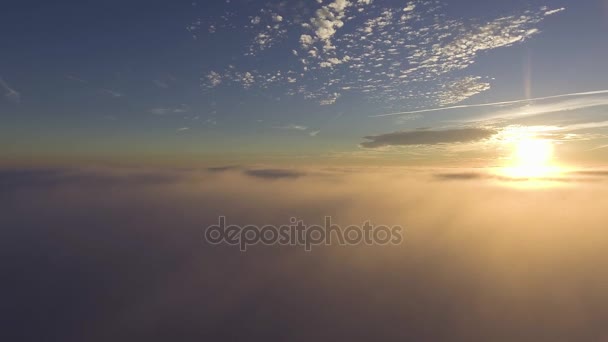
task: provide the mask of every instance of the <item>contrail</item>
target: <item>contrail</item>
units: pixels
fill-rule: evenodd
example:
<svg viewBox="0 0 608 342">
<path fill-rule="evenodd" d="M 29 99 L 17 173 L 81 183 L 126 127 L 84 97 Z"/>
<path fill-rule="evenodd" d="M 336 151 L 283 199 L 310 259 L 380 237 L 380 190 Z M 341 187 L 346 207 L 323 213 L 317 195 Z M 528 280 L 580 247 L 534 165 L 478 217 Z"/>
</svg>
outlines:
<svg viewBox="0 0 608 342">
<path fill-rule="evenodd" d="M 599 90 L 597 91 L 583 92 L 579 93 L 565 94 L 543 97 L 536 98 L 491 103 L 453 106 L 419 110 L 384 114 L 369 116 L 370 117 L 382 117 L 402 115 L 414 114 L 443 111 L 457 109 L 469 108 L 482 107 L 495 106 L 515 104 L 528 102 L 570 97 L 587 96 L 592 95 L 607 94 L 608 90 Z"/>
</svg>

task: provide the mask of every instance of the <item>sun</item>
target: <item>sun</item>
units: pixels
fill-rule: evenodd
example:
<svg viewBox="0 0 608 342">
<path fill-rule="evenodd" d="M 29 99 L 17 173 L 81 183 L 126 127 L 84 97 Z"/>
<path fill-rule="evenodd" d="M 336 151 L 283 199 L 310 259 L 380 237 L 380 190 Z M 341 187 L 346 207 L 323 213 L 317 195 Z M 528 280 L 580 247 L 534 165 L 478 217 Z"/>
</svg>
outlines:
<svg viewBox="0 0 608 342">
<path fill-rule="evenodd" d="M 517 165 L 527 167 L 541 167 L 546 165 L 551 162 L 554 151 L 553 144 L 550 140 L 536 139 L 524 139 L 517 143 L 515 153 Z"/>
<path fill-rule="evenodd" d="M 557 167 L 552 164 L 554 153 L 554 145 L 551 140 L 526 137 L 513 143 L 513 155 L 510 160 L 511 164 L 503 170 L 506 175 L 510 177 L 521 178 L 541 178 L 549 176 L 557 171 Z"/>
</svg>

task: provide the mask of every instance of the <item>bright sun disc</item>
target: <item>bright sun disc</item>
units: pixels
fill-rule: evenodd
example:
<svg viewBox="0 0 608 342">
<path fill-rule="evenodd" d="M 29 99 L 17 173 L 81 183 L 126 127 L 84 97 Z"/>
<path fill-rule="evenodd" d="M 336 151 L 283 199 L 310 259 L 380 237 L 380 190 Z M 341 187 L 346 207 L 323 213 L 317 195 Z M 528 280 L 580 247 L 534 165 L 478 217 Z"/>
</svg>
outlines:
<svg viewBox="0 0 608 342">
<path fill-rule="evenodd" d="M 542 139 L 526 138 L 514 143 L 514 151 L 511 165 L 503 170 L 507 176 L 517 178 L 541 178 L 549 176 L 553 174 L 558 173 L 559 169 L 551 164 L 553 158 L 554 150 L 552 141 Z"/>
<path fill-rule="evenodd" d="M 516 147 L 516 162 L 518 166 L 543 166 L 548 164 L 551 160 L 553 156 L 553 144 L 549 140 L 529 139 L 527 140 L 523 140 L 518 143 Z"/>
</svg>

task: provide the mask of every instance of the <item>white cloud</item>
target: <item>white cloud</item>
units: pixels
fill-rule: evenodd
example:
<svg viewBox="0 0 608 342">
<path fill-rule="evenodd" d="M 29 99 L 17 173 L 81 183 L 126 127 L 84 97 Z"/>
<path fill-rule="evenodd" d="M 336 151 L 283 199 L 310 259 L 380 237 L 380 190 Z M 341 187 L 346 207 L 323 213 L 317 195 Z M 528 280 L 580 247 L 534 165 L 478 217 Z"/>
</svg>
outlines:
<svg viewBox="0 0 608 342">
<path fill-rule="evenodd" d="M 211 71 L 207 76 L 207 80 L 208 80 L 212 87 L 216 87 L 222 83 L 222 76 L 218 73 L 214 71 Z"/>
<path fill-rule="evenodd" d="M 564 7 L 556 9 L 550 10 L 546 10 L 545 15 L 546 16 L 552 15 L 566 10 L 566 8 L 562 8 Z"/>
<path fill-rule="evenodd" d="M 490 89 L 490 84 L 486 82 L 480 82 L 481 77 L 473 77 L 469 76 L 455 81 L 445 83 L 437 96 L 439 105 L 444 106 L 461 102 L 473 96 Z"/>
<path fill-rule="evenodd" d="M 304 34 L 300 36 L 300 43 L 304 49 L 308 48 L 309 46 L 313 44 L 314 41 L 312 36 L 305 34 Z"/>
<path fill-rule="evenodd" d="M 330 94 L 329 97 L 320 101 L 320 105 L 330 105 L 334 104 L 341 95 L 342 94 L 336 93 L 332 93 L 334 94 Z"/>
<path fill-rule="evenodd" d="M 318 39 L 324 42 L 325 45 L 332 45 L 329 41 L 334 35 L 339 28 L 343 27 L 344 23 L 345 11 L 347 7 L 351 6 L 351 2 L 347 0 L 335 0 L 335 1 L 325 6 L 323 6 L 315 12 L 315 16 L 309 19 L 315 34 Z"/>
<path fill-rule="evenodd" d="M 409 12 L 413 11 L 416 7 L 416 6 L 413 2 L 409 2 L 411 3 L 407 3 L 409 4 L 404 8 L 403 9 L 404 12 Z"/>
<path fill-rule="evenodd" d="M 255 78 L 254 77 L 250 72 L 247 72 L 242 76 L 241 81 L 243 85 L 246 89 L 250 88 L 255 82 Z"/>
<path fill-rule="evenodd" d="M 250 19 L 251 26 L 245 26 L 245 29 L 254 29 L 259 27 L 258 31 L 254 31 L 254 37 L 252 42 L 248 48 L 247 56 L 255 56 L 260 52 L 272 47 L 287 36 L 287 26 L 290 24 L 285 21 L 283 16 L 269 9 L 264 8 L 259 11 L 260 15 L 255 16 Z"/>
<path fill-rule="evenodd" d="M 335 102 L 334 95 L 345 90 L 363 95 L 369 99 L 381 103 L 402 102 L 414 99 L 420 107 L 445 106 L 465 100 L 474 95 L 489 89 L 489 83 L 472 76 L 459 76 L 460 80 L 445 82 L 454 79 L 453 72 L 460 72 L 473 64 L 481 53 L 522 42 L 540 33 L 538 25 L 552 10 L 545 8 L 524 11 L 480 23 L 474 19 L 451 19 L 446 15 L 445 6 L 435 1 L 412 1 L 390 8 L 371 5 L 371 0 L 334 0 L 322 2 L 308 21 L 304 19 L 293 20 L 284 7 L 264 7 L 256 17 L 248 17 L 259 26 L 247 24 L 246 28 L 253 29 L 253 41 L 245 55 L 252 56 L 271 47 L 281 48 L 280 40 L 295 36 L 301 50 L 295 50 L 290 46 L 286 52 L 299 65 L 297 85 L 293 84 L 294 74 L 288 75 L 285 69 L 268 70 L 266 75 L 252 72 L 256 82 L 245 82 L 232 70 L 225 70 L 219 80 L 229 80 L 240 83 L 245 87 L 267 87 L 270 83 L 284 86 L 287 94 L 299 94 L 306 98 L 328 105 Z M 347 30 L 341 28 L 347 23 L 352 26 Z"/>
</svg>

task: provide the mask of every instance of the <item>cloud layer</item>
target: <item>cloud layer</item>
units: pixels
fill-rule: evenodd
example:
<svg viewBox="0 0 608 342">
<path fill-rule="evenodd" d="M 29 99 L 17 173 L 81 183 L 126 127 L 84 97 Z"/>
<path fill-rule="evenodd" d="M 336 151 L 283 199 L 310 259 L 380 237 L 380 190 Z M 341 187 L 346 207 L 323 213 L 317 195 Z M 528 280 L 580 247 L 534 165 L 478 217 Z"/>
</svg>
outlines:
<svg viewBox="0 0 608 342">
<path fill-rule="evenodd" d="M 605 339 L 606 276 L 603 270 L 608 238 L 605 227 L 608 187 L 606 181 L 529 191 L 493 184 L 494 180 L 441 182 L 432 176 L 441 170 L 370 169 L 296 170 L 306 176 L 272 179 L 247 176 L 239 168 L 227 167 L 213 172 L 193 170 L 16 170 L 0 172 L 1 237 L 4 242 L 0 264 L 5 276 L 3 309 L 8 312 L 2 334 L 16 340 L 106 341 L 110 340 L 185 341 L 248 339 L 252 340 L 301 339 L 316 340 L 384 341 L 597 340 Z M 219 215 L 226 215 L 230 224 L 287 224 L 292 215 L 309 223 L 321 223 L 327 214 L 340 225 L 372 223 L 405 226 L 404 244 L 398 246 L 319 247 L 308 254 L 297 246 L 253 246 L 246 255 L 229 246 L 213 246 L 202 243 L 203 228 L 216 223 Z M 592 177 L 606 180 L 605 172 Z"/>
</svg>

